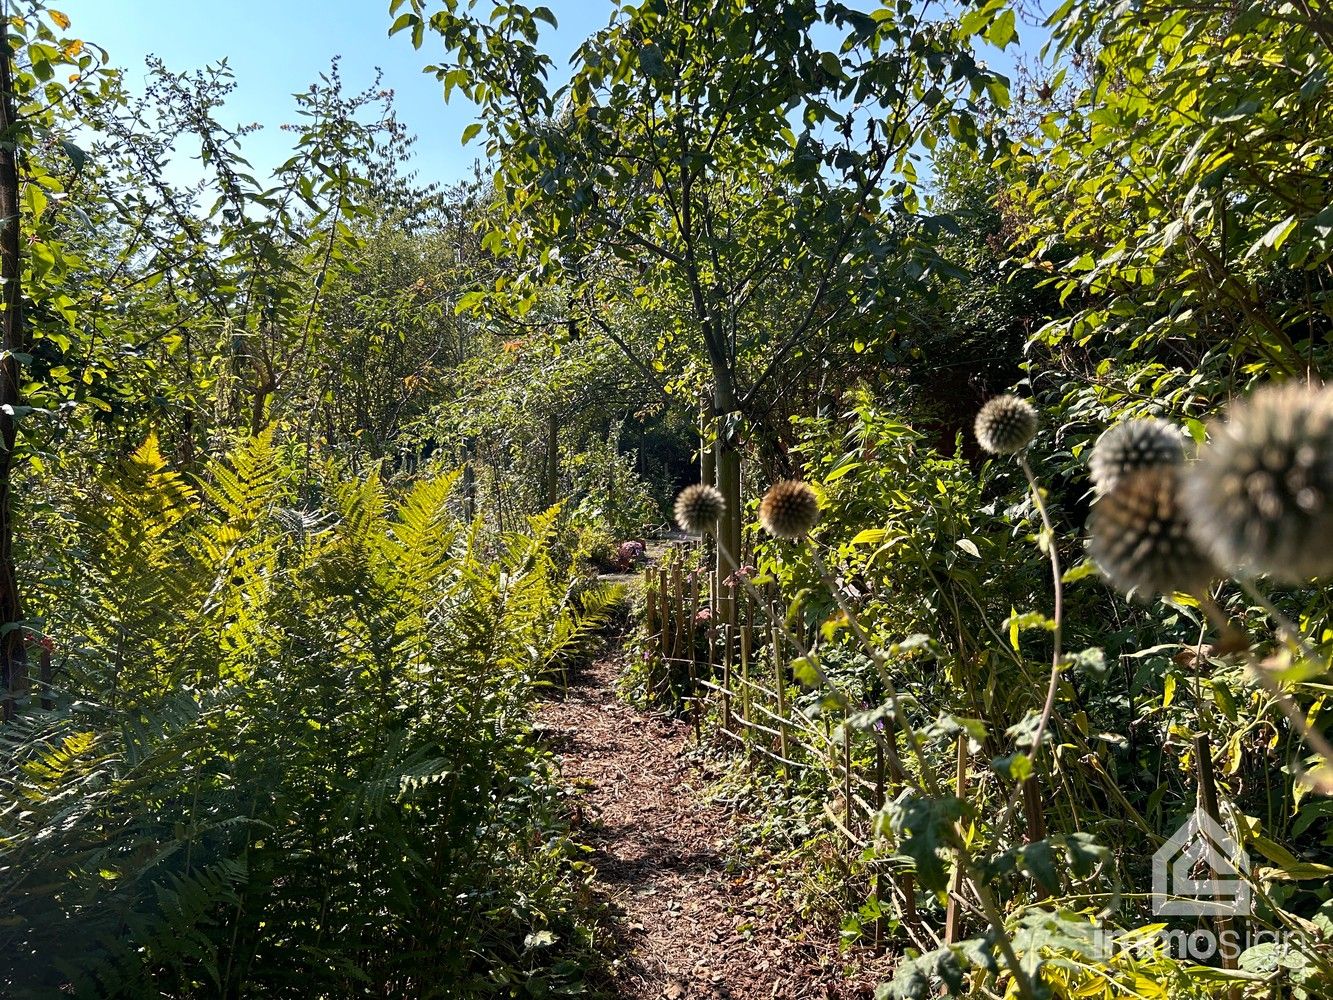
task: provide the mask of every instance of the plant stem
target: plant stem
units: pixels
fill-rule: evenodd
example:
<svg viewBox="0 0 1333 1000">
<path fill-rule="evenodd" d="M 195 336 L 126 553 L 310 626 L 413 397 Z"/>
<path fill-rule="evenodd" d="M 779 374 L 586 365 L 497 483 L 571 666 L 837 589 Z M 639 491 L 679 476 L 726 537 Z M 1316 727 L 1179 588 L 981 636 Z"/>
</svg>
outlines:
<svg viewBox="0 0 1333 1000">
<path fill-rule="evenodd" d="M 1019 461 L 1028 483 L 1045 531 L 1053 581 L 1053 598 L 1054 602 L 1052 639 L 1053 645 L 1051 674 L 1043 709 L 1033 741 L 1034 754 L 1039 751 L 1043 737 L 1051 719 L 1060 676 L 1063 667 L 1062 642 L 1063 615 L 1062 570 L 1054 529 L 1039 486 L 1024 455 Z"/>
<path fill-rule="evenodd" d="M 1063 574 L 1053 525 L 1040 488 L 1025 455 L 1018 458 L 1043 526 L 1053 581 L 1053 621 L 1052 640 L 1053 646 L 1050 676 L 1042 710 L 1032 743 L 1032 754 L 1034 765 L 1052 716 L 1060 678 L 1064 666 L 1062 650 L 1063 608 Z M 1033 777 L 1029 775 L 1017 782 L 1008 802 L 1000 824 L 1002 829 L 1007 825 L 1022 794 L 1024 784 Z"/>
</svg>

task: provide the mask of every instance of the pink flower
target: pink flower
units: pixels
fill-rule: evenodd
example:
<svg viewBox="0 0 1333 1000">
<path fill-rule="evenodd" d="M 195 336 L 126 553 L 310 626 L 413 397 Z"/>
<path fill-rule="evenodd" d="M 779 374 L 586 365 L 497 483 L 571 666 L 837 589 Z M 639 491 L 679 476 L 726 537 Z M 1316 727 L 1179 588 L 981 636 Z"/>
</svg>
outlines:
<svg viewBox="0 0 1333 1000">
<path fill-rule="evenodd" d="M 724 580 L 724 585 L 728 587 L 734 588 L 741 585 L 742 581 L 755 575 L 757 571 L 755 567 L 746 565 L 739 568 Z"/>
</svg>

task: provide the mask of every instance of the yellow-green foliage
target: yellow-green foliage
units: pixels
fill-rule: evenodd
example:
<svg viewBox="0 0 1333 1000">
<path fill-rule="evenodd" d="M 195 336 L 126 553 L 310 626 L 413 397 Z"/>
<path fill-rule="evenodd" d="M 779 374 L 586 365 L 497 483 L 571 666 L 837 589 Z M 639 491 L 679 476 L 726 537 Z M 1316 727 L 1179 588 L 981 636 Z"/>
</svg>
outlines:
<svg viewBox="0 0 1333 1000">
<path fill-rule="evenodd" d="M 68 503 L 73 539 L 58 568 L 76 583 L 54 591 L 42 611 L 57 648 L 57 709 L 30 707 L 4 732 L 0 778 L 0 994 L 43 997 L 61 988 L 83 996 L 238 995 L 263 984 L 265 995 L 460 995 L 535 976 L 546 959 L 523 950 L 526 934 L 554 928 L 569 939 L 561 839 L 549 820 L 544 757 L 528 741 L 525 707 L 539 675 L 588 641 L 589 625 L 606 611 L 584 598 L 593 618 L 580 618 L 545 552 L 554 512 L 486 548 L 480 530 L 452 516 L 454 474 L 420 480 L 404 497 L 393 496 L 378 478 L 334 475 L 302 497 L 268 433 L 245 441 L 194 480 L 170 470 L 153 438 Z M 547 989 L 574 985 L 575 972 L 542 973 Z"/>
</svg>

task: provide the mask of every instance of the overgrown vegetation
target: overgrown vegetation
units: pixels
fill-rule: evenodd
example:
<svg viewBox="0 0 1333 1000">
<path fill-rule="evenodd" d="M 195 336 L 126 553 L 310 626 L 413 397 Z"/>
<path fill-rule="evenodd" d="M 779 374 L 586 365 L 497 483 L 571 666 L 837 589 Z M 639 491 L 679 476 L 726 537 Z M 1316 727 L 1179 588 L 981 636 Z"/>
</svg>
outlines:
<svg viewBox="0 0 1333 1000">
<path fill-rule="evenodd" d="M 569 605 L 566 581 L 547 555 L 554 513 L 492 543 L 452 512 L 457 474 L 423 477 L 392 503 L 378 477 L 329 476 L 309 486 L 317 495 L 298 506 L 293 473 L 264 431 L 188 479 L 168 467 L 154 438 L 76 495 L 58 512 L 67 529 L 42 608 L 58 664 L 56 710 L 28 712 L 6 727 L 4 893 L 8 903 L 1 975 L 13 997 L 71 990 L 81 995 L 234 994 L 260 986 L 273 995 L 490 995 L 512 980 L 569 988 L 583 976 L 524 940 L 579 941 L 569 865 L 543 752 L 527 738 L 526 710 L 538 678 L 561 658 L 576 655 L 592 621 Z M 67 947 L 71 926 L 78 928 L 80 948 Z"/>
<path fill-rule="evenodd" d="M 1327 559 L 1333 503 L 1329 274 L 1332 27 L 1318 4 L 1120 5 L 1072 0 L 1045 14 L 1000 3 L 614 3 L 555 84 L 541 6 L 388 0 L 385 23 L 405 57 L 443 41 L 433 72 L 448 98 L 472 100 L 487 153 L 477 175 L 444 187 L 403 172 L 409 137 L 380 82 L 349 89 L 336 62 L 295 101 L 289 160 L 253 168 L 225 112 L 230 70 L 153 64 L 139 94 L 61 11 L 30 0 L 3 5 L 7 44 L 0 53 L 0 336 L 0 604 L 4 721 L 0 726 L 0 993 L 21 996 L 536 996 L 597 991 L 591 903 L 550 762 L 528 726 L 541 687 L 586 656 L 621 595 L 595 583 L 596 572 L 633 570 L 681 487 L 702 480 L 681 517 L 703 541 L 654 576 L 627 696 L 689 715 L 756 821 L 745 836 L 785 858 L 783 888 L 811 921 L 839 925 L 850 964 L 877 951 L 896 960 L 882 997 L 1319 997 L 1333 994 L 1333 837 L 1323 752 L 1333 635 Z M 1199 813 L 1217 820 L 1251 861 L 1245 911 L 1172 913 L 1154 898 L 1152 855 Z M 1202 955 L 1189 935 L 1235 932 L 1240 944 Z M 1235 462 L 1198 486 L 1194 452 Z M 167 167 L 182 151 L 200 156 L 192 186 Z M 674 569 L 702 594 L 688 615 Z"/>
</svg>

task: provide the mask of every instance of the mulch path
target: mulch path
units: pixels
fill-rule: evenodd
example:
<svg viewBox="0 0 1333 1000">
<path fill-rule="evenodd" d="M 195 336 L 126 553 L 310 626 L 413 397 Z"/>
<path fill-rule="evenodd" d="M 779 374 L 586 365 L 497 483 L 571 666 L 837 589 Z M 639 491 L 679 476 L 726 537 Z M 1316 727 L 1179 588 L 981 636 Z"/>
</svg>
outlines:
<svg viewBox="0 0 1333 1000">
<path fill-rule="evenodd" d="M 610 987 L 615 996 L 641 998 L 789 998 L 793 1000 L 864 1000 L 872 995 L 871 982 L 848 980 L 834 934 L 812 931 L 767 898 L 747 865 L 728 865 L 728 841 L 736 832 L 735 821 L 721 808 L 701 801 L 703 778 L 687 756 L 691 729 L 680 721 L 642 713 L 619 701 L 613 691 L 618 664 L 604 659 L 573 678 L 567 694 L 542 705 L 538 722 L 554 740 L 567 785 L 579 790 L 575 835 L 593 850 L 589 858 L 597 870 L 595 889 L 615 918 L 611 932 L 616 946 Z"/>
</svg>

